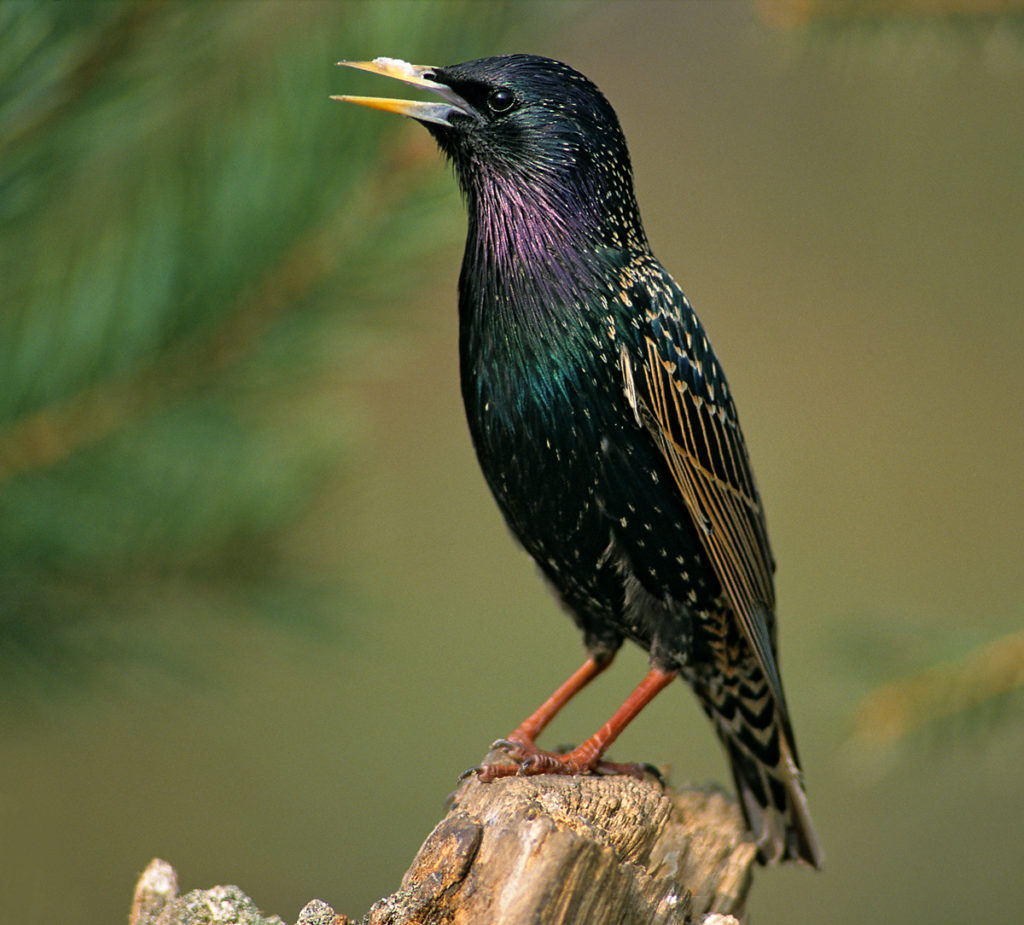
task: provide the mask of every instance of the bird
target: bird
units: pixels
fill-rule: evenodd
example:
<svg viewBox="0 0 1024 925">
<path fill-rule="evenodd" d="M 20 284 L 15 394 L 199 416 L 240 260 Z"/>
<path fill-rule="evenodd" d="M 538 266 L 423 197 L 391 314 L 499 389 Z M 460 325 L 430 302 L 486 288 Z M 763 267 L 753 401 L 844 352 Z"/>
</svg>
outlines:
<svg viewBox="0 0 1024 925">
<path fill-rule="evenodd" d="M 496 746 L 504 757 L 471 770 L 484 782 L 514 774 L 629 774 L 640 777 L 649 766 L 608 762 L 603 754 L 633 718 L 677 677 L 689 684 L 725 749 L 743 812 L 763 865 L 791 860 L 820 869 L 824 857 L 813 826 L 777 660 L 773 553 L 745 441 L 725 373 L 687 296 L 653 254 L 640 218 L 627 143 L 613 107 L 593 82 L 566 64 L 537 55 L 511 54 L 443 66 L 415 65 L 396 58 L 338 62 L 432 92 L 429 101 L 343 94 L 331 98 L 412 118 L 426 127 L 453 168 L 468 212 L 467 237 L 458 285 L 460 380 L 468 427 L 482 473 L 510 529 L 534 561 L 582 633 L 587 659 L 539 708 Z M 571 698 L 605 670 L 626 639 L 647 650 L 650 669 L 633 693 L 594 736 L 564 753 L 541 750 L 535 740 Z"/>
</svg>

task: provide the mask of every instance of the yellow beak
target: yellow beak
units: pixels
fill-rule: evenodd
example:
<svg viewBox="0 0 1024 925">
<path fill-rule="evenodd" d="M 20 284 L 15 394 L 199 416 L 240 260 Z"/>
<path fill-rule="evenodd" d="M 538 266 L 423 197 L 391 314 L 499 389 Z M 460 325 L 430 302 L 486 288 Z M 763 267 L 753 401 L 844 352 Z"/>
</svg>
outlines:
<svg viewBox="0 0 1024 925">
<path fill-rule="evenodd" d="M 331 96 L 332 99 L 406 116 L 420 121 L 452 126 L 450 119 L 454 116 L 479 118 L 477 111 L 451 88 L 435 79 L 436 67 L 416 65 L 395 58 L 380 57 L 368 62 L 340 61 L 337 65 L 350 67 L 393 78 L 409 85 L 430 90 L 443 98 L 447 102 L 426 102 L 391 98 L 341 95 Z"/>
</svg>

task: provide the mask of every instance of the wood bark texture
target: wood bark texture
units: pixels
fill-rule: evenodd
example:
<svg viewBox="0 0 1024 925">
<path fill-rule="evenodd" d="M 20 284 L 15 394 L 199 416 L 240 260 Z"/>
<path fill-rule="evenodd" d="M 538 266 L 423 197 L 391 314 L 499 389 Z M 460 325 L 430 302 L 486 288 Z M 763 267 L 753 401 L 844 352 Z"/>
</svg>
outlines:
<svg viewBox="0 0 1024 925">
<path fill-rule="evenodd" d="M 504 778 L 484 785 L 472 778 L 462 783 L 450 799 L 448 812 L 425 841 L 396 892 L 375 903 L 363 920 L 364 925 L 521 925 L 526 922 L 547 925 L 680 925 L 742 922 L 745 897 L 750 886 L 756 851 L 735 803 L 716 789 L 673 790 L 624 777 L 563 777 L 545 776 Z M 174 870 L 164 862 L 154 860 L 138 884 L 130 925 L 213 925 L 218 922 L 276 925 L 282 920 L 264 916 L 237 887 L 219 887 L 178 896 Z M 302 912 L 297 925 L 349 925 L 354 921 L 315 899 Z"/>
</svg>

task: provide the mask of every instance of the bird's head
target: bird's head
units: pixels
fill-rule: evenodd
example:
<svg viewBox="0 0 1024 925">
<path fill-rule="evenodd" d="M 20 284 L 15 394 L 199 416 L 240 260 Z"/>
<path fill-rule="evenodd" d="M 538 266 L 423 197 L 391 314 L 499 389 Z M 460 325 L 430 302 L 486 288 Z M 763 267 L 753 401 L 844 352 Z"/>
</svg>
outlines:
<svg viewBox="0 0 1024 925">
<path fill-rule="evenodd" d="M 345 65 L 380 74 L 435 93 L 441 102 L 347 96 L 333 98 L 411 117 L 426 125 L 454 166 L 472 210 L 487 212 L 508 204 L 529 218 L 545 211 L 578 227 L 583 224 L 595 237 L 616 246 L 645 244 L 634 197 L 629 153 L 615 112 L 597 87 L 580 73 L 557 61 L 532 55 L 512 55 L 480 59 L 444 67 L 421 66 L 390 58 L 378 58 L 371 62 L 339 62 Z"/>
</svg>

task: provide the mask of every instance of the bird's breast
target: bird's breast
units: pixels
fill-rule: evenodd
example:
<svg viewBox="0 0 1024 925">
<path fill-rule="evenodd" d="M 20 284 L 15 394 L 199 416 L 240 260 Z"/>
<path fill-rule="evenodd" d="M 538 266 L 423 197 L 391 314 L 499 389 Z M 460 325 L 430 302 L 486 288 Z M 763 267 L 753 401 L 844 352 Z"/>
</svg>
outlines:
<svg viewBox="0 0 1024 925">
<path fill-rule="evenodd" d="M 654 645 L 659 637 L 677 640 L 672 659 L 689 635 L 689 610 L 706 608 L 719 593 L 718 583 L 708 578 L 708 567 L 693 524 L 684 510 L 665 461 L 627 403 L 620 366 L 606 357 L 618 348 L 609 324 L 567 344 L 550 338 L 508 354 L 509 335 L 487 338 L 463 336 L 462 384 L 469 427 L 483 473 L 511 529 L 583 624 L 601 623 L 645 645 Z"/>
<path fill-rule="evenodd" d="M 544 332 L 503 331 L 497 325 L 490 331 L 463 332 L 462 387 L 469 427 L 483 473 L 513 532 L 541 565 L 563 558 L 593 567 L 609 541 L 599 497 L 602 440 L 619 425 L 623 397 L 613 365 L 601 358 L 609 349 L 576 331 L 571 339 L 558 324 Z"/>
</svg>

